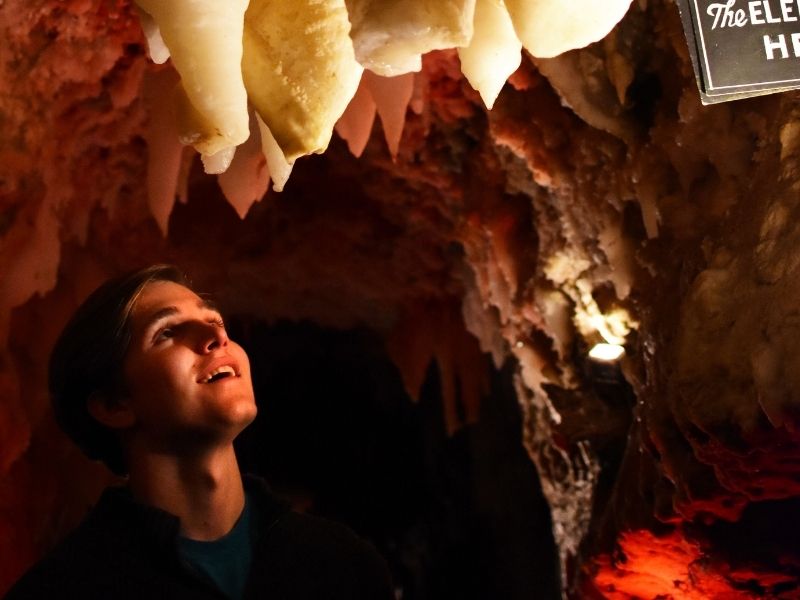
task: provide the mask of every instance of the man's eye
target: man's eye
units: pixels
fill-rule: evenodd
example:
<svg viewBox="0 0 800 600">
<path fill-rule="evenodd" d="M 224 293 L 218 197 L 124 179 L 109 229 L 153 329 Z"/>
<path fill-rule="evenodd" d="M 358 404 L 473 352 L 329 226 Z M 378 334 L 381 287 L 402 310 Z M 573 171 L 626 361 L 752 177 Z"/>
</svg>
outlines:
<svg viewBox="0 0 800 600">
<path fill-rule="evenodd" d="M 174 337 L 175 333 L 174 329 L 170 327 L 166 327 L 157 331 L 154 337 L 154 341 L 159 341 L 170 338 Z"/>
</svg>

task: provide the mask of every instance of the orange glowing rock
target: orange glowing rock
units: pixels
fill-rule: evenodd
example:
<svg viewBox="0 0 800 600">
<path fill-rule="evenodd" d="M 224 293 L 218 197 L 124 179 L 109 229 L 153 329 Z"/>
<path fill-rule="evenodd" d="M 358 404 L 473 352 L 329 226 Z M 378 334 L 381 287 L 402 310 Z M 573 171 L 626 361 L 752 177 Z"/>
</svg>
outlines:
<svg viewBox="0 0 800 600">
<path fill-rule="evenodd" d="M 51 195 L 42 200 L 34 223 L 22 225 L 26 230 L 26 240 L 19 248 L 14 261 L 0 279 L 0 349 L 4 346 L 8 335 L 7 324 L 11 309 L 23 304 L 35 294 L 43 295 L 55 286 L 61 248 L 59 232 L 60 224 L 56 216 L 54 202 L 58 196 Z"/>
<path fill-rule="evenodd" d="M 30 426 L 22 410 L 21 403 L 21 393 L 17 373 L 11 370 L 10 360 L 0 360 L 0 364 L 6 363 L 8 369 L 0 371 L 0 397 L 3 401 L 3 409 L 0 413 L 0 479 L 7 474 L 12 465 L 24 452 L 27 448 L 30 440 Z"/>
<path fill-rule="evenodd" d="M 601 557 L 597 560 L 598 570 L 593 581 L 597 589 L 609 600 L 632 600 L 648 598 L 670 598 L 674 600 L 703 600 L 712 598 L 723 600 L 751 600 L 764 596 L 747 590 L 741 583 L 744 577 L 769 585 L 785 582 L 788 578 L 780 574 L 759 572 L 733 572 L 725 565 L 711 560 L 698 543 L 688 539 L 678 530 L 660 537 L 647 530 L 626 531 L 617 539 L 621 553 L 619 558 Z"/>
<path fill-rule="evenodd" d="M 31 527 L 27 519 L 32 491 L 30 484 L 34 471 L 29 464 L 18 466 L 13 475 L 6 474 L 0 481 L 0 565 L 0 595 L 4 595 L 17 578 L 29 567 L 39 554 Z"/>
<path fill-rule="evenodd" d="M 149 111 L 149 120 L 146 136 L 148 148 L 147 188 L 149 208 L 163 235 L 167 235 L 169 218 L 175 201 L 184 146 L 180 142 L 173 109 L 170 103 L 164 101 L 178 82 L 177 74 L 173 70 L 164 69 L 149 74 L 145 79 L 143 85 L 143 99 Z"/>
</svg>

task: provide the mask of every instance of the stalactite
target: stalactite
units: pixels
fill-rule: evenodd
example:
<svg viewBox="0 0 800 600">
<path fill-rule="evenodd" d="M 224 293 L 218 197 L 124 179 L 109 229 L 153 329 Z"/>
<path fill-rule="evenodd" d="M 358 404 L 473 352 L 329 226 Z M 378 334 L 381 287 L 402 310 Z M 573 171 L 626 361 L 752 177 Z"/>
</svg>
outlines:
<svg viewBox="0 0 800 600">
<path fill-rule="evenodd" d="M 450 436 L 465 424 L 478 422 L 481 400 L 488 392 L 488 366 L 475 338 L 465 331 L 457 304 L 422 303 L 410 310 L 400 319 L 388 338 L 387 349 L 401 373 L 405 387 L 412 398 L 418 398 L 431 362 L 435 361 L 439 369 L 445 425 Z"/>
<path fill-rule="evenodd" d="M 251 117 L 251 134 L 247 141 L 239 147 L 230 167 L 225 172 L 218 176 L 219 185 L 228 202 L 233 206 L 240 218 L 244 219 L 253 204 L 261 200 L 267 192 L 270 179 L 270 174 L 265 157 L 262 151 L 262 143 L 255 116 Z"/>
<path fill-rule="evenodd" d="M 376 113 L 376 103 L 367 87 L 363 74 L 360 83 L 355 95 L 351 100 L 347 108 L 335 125 L 336 133 L 346 141 L 351 152 L 357 159 L 363 153 L 370 136 Z"/>
<path fill-rule="evenodd" d="M 184 146 L 180 143 L 172 106 L 161 99 L 179 82 L 176 73 L 169 68 L 148 74 L 143 81 L 142 96 L 148 110 L 149 118 L 146 137 L 148 148 L 147 182 L 148 204 L 152 214 L 164 236 L 168 234 L 168 223 L 176 198 Z"/>
<path fill-rule="evenodd" d="M 375 102 L 377 112 L 380 118 L 391 157 L 396 158 L 409 104 L 413 91 L 414 78 L 413 74 L 405 74 L 390 78 L 377 76 L 369 72 L 364 72 L 364 78 L 366 86 Z"/>
</svg>

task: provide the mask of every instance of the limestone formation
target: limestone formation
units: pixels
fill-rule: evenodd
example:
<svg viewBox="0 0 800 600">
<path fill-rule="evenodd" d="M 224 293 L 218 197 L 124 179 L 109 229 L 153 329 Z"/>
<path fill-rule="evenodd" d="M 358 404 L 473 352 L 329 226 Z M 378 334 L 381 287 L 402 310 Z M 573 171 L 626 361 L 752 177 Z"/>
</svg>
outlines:
<svg viewBox="0 0 800 600">
<path fill-rule="evenodd" d="M 366 327 L 382 337 L 412 397 L 417 394 L 431 359 L 439 363 L 447 427 L 453 432 L 478 418 L 487 387 L 481 364 L 512 360 L 523 425 L 520 438 L 537 468 L 550 508 L 565 594 L 578 598 L 795 598 L 800 591 L 800 559 L 791 518 L 800 498 L 799 282 L 800 96 L 792 92 L 707 107 L 701 105 L 676 5 L 665 0 L 635 1 L 618 26 L 598 43 L 551 58 L 533 58 L 526 52 L 489 111 L 463 75 L 455 48 L 422 55 L 421 70 L 401 80 L 364 76 L 324 155 L 298 158 L 287 183 L 289 163 L 267 166 L 259 149 L 265 138 L 254 115 L 244 121 L 253 137 L 237 149 L 229 173 L 219 179 L 202 172 L 194 149 L 174 143 L 175 124 L 160 97 L 178 81 L 171 65 L 151 62 L 138 14 L 126 0 L 7 0 L 0 8 L 0 124 L 0 566 L 0 593 L 75 521 L 109 478 L 102 468 L 90 464 L 56 431 L 45 390 L 47 354 L 70 312 L 102 278 L 149 262 L 166 261 L 182 264 L 200 287 L 215 291 L 227 312 L 266 322 L 307 319 L 327 327 Z M 587 357 L 592 346 L 605 340 L 625 344 L 622 363 L 599 363 Z M 269 175 L 285 189 L 265 192 Z"/>
</svg>

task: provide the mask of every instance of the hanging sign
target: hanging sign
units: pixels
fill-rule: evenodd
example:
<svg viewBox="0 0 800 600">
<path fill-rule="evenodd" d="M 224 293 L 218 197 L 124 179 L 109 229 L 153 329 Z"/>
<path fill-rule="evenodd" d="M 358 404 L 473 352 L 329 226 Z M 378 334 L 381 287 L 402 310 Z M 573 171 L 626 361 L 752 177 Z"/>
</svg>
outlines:
<svg viewBox="0 0 800 600">
<path fill-rule="evenodd" d="M 680 11 L 703 104 L 708 104 L 800 88 L 800 0 L 679 0 Z"/>
</svg>

